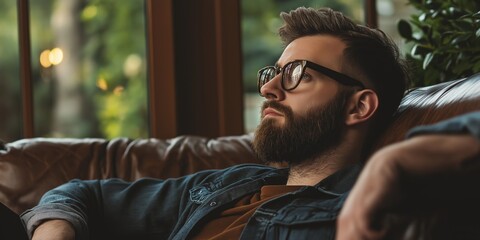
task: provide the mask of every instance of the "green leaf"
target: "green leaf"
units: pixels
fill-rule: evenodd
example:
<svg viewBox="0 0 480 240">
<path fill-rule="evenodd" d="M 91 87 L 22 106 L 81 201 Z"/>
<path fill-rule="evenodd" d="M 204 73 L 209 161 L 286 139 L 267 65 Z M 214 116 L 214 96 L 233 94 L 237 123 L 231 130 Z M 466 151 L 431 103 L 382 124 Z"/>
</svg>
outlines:
<svg viewBox="0 0 480 240">
<path fill-rule="evenodd" d="M 425 43 L 427 42 L 427 39 L 423 33 L 424 32 L 417 31 L 419 32 L 415 32 L 412 34 L 412 38 L 420 42 Z"/>
<path fill-rule="evenodd" d="M 448 60 L 445 66 L 446 69 L 450 69 L 452 65 L 453 61 L 451 58 L 449 59 Z"/>
<path fill-rule="evenodd" d="M 475 35 L 478 39 L 480 36 L 480 27 L 479 29 L 477 29 L 476 33 L 475 31 Z"/>
<path fill-rule="evenodd" d="M 457 45 L 465 42 L 469 40 L 470 36 L 469 34 L 465 34 L 461 35 L 453 39 L 451 42 L 452 45 Z"/>
<path fill-rule="evenodd" d="M 451 43 L 453 37 L 451 37 L 453 36 L 447 33 L 445 33 L 440 37 L 442 37 L 441 44 L 443 45 L 447 45 Z"/>
<path fill-rule="evenodd" d="M 397 25 L 398 27 L 399 34 L 404 38 L 408 40 L 411 40 L 412 38 L 412 30 L 411 26 L 407 21 L 402 19 L 402 20 L 399 21 Z"/>
<path fill-rule="evenodd" d="M 428 7 L 430 9 L 437 9 L 441 6 L 440 5 L 437 1 L 430 0 L 427 0 L 425 3 L 427 8 Z"/>
<path fill-rule="evenodd" d="M 463 30 L 468 31 L 468 30 L 473 28 L 473 24 L 470 20 L 460 19 L 458 20 L 452 20 L 451 24 L 460 30 Z"/>
<path fill-rule="evenodd" d="M 422 13 L 418 18 L 418 19 L 420 22 L 424 22 L 425 21 L 427 17 L 427 13 Z"/>
<path fill-rule="evenodd" d="M 423 69 L 427 69 L 427 68 L 432 61 L 435 55 L 434 53 L 427 53 L 423 62 Z"/>
<path fill-rule="evenodd" d="M 461 10 L 461 9 L 451 6 L 453 7 L 449 7 L 448 10 L 449 15 L 453 18 L 458 18 L 463 15 L 464 11 Z"/>
<path fill-rule="evenodd" d="M 419 56 L 417 55 L 424 56 L 428 53 L 431 52 L 431 48 L 429 48 L 425 45 L 415 44 L 417 45 L 414 45 L 411 51 L 411 55 L 414 56 Z"/>
<path fill-rule="evenodd" d="M 467 60 L 465 59 L 469 57 L 463 52 L 461 52 L 457 55 L 456 60 L 456 65 L 460 64 L 461 63 L 465 63 L 469 61 L 465 61 Z M 453 59 L 453 56 L 452 57 Z"/>
</svg>

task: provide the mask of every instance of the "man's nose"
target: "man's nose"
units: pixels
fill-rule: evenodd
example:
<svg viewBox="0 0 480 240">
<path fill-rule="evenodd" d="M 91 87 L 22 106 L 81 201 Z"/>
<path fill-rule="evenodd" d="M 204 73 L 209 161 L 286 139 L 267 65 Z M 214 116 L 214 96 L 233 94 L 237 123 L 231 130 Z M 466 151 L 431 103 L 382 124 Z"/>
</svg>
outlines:
<svg viewBox="0 0 480 240">
<path fill-rule="evenodd" d="M 285 98 L 285 93 L 281 85 L 281 78 L 282 78 L 281 74 L 278 74 L 272 79 L 261 87 L 260 91 L 261 95 L 267 99 L 268 100 L 274 100 L 279 101 Z"/>
</svg>

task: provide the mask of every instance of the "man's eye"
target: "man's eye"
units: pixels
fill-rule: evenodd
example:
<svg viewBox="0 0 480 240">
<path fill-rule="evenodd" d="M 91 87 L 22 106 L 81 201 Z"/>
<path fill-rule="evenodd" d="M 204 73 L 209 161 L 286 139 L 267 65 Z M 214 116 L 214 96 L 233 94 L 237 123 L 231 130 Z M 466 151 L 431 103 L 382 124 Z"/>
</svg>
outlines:
<svg viewBox="0 0 480 240">
<path fill-rule="evenodd" d="M 302 77 L 302 81 L 308 81 L 312 79 L 312 77 L 308 72 L 304 72 L 303 76 Z"/>
</svg>

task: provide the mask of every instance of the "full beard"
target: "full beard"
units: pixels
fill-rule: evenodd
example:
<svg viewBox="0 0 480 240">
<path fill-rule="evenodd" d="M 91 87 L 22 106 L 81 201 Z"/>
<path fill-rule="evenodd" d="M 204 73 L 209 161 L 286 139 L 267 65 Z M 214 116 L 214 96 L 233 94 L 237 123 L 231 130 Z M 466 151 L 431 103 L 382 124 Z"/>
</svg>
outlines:
<svg viewBox="0 0 480 240">
<path fill-rule="evenodd" d="M 290 166 L 300 164 L 322 154 L 327 154 L 338 146 L 344 133 L 345 111 L 346 100 L 348 96 L 346 91 L 341 91 L 335 98 L 323 106 L 314 109 L 310 109 L 305 116 L 300 116 L 294 115 L 291 108 L 274 101 L 268 101 L 263 103 L 262 111 L 267 107 L 271 107 L 284 114 L 285 120 L 283 126 L 279 126 L 274 119 L 263 119 L 256 130 L 254 139 L 252 144 L 258 158 L 266 163 L 276 163 L 287 162 Z"/>
</svg>

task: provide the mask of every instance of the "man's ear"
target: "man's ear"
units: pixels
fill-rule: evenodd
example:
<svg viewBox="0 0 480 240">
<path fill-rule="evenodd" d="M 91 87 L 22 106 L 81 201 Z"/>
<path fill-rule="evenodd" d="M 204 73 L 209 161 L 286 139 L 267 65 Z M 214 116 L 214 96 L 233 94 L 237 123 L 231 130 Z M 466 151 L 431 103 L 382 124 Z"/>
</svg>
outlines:
<svg viewBox="0 0 480 240">
<path fill-rule="evenodd" d="M 378 96 L 373 90 L 369 89 L 366 89 L 356 92 L 351 96 L 347 105 L 347 113 L 345 121 L 346 125 L 353 125 L 358 124 L 364 122 L 373 117 L 378 107 L 379 103 Z"/>
</svg>

